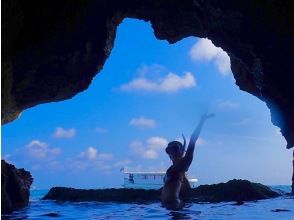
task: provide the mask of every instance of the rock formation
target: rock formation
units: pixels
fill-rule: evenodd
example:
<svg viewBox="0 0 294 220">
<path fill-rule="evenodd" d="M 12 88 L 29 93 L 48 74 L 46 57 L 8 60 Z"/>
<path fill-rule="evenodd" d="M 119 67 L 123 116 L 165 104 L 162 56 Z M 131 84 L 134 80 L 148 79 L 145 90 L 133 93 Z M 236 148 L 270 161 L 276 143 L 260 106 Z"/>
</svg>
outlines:
<svg viewBox="0 0 294 220">
<path fill-rule="evenodd" d="M 18 169 L 14 166 L 2 160 L 1 163 L 1 208 L 1 213 L 3 214 L 8 213 L 14 210 L 24 207 L 28 205 L 30 192 L 30 187 L 33 181 L 31 174 L 27 171 L 23 169 Z"/>
<path fill-rule="evenodd" d="M 257 183 L 252 183 L 246 180 L 232 180 L 225 183 L 210 185 L 203 185 L 191 190 L 183 199 L 188 202 L 222 202 L 237 201 L 237 202 L 258 200 L 272 198 L 280 195 L 273 191 L 268 187 Z M 89 201 L 112 202 L 120 202 L 124 203 L 137 202 L 156 202 L 160 201 L 160 190 L 127 189 L 94 189 L 88 190 L 60 187 L 52 187 L 43 200 L 69 201 L 74 202 Z"/>
<path fill-rule="evenodd" d="M 202 185 L 198 187 L 191 192 L 192 201 L 213 202 L 219 202 L 238 201 L 236 202 L 250 201 L 264 199 L 271 198 L 275 197 L 279 195 L 278 193 L 273 191 L 268 187 L 264 185 L 257 183 L 253 183 L 249 181 L 245 180 L 231 180 L 226 183 L 222 183 L 210 185 Z"/>
<path fill-rule="evenodd" d="M 294 99 L 292 86 L 294 82 L 294 77 L 292 63 L 294 48 L 294 2 L 290 0 L 286 1 L 274 0 L 229 0 L 225 1 L 213 0 L 126 0 L 122 1 L 110 0 L 61 1 L 3 0 L 2 6 L 2 124 L 13 120 L 25 109 L 42 103 L 65 100 L 86 89 L 95 75 L 101 70 L 105 61 L 109 55 L 113 46 L 117 26 L 125 18 L 136 18 L 151 22 L 156 37 L 174 43 L 188 36 L 207 37 L 212 40 L 215 45 L 224 49 L 231 58 L 231 66 L 236 82 L 240 89 L 249 92 L 265 102 L 271 111 L 272 122 L 280 127 L 290 149 L 294 144 Z"/>
<path fill-rule="evenodd" d="M 132 189 L 88 189 L 90 190 L 82 189 L 78 189 L 63 187 L 54 187 L 44 196 L 43 200 L 69 201 L 72 202 L 90 201 L 111 202 L 119 202 L 123 203 L 136 202 L 155 202 L 160 200 L 160 194 L 158 190 L 154 190 Z"/>
</svg>

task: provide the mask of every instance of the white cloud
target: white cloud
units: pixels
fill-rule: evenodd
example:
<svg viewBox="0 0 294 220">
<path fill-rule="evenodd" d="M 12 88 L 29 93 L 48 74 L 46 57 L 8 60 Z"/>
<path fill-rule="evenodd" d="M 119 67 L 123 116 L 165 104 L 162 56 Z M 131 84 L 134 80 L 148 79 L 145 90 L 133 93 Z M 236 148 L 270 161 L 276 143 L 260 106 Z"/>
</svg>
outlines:
<svg viewBox="0 0 294 220">
<path fill-rule="evenodd" d="M 3 157 L 3 159 L 7 162 L 12 162 L 10 161 L 11 155 L 9 154 L 5 154 Z"/>
<path fill-rule="evenodd" d="M 134 154 L 146 159 L 155 159 L 159 156 L 158 155 L 156 151 L 151 149 L 147 149 L 145 148 L 143 143 L 139 141 L 132 141 L 130 145 L 130 147 L 132 151 Z"/>
<path fill-rule="evenodd" d="M 86 170 L 92 169 L 102 171 L 105 173 L 107 173 L 111 171 L 111 169 L 117 168 L 113 163 L 111 160 L 115 157 L 111 153 L 99 152 L 95 147 L 89 146 L 86 150 L 82 152 L 74 158 L 68 158 L 68 160 L 67 164 L 68 164 L 67 168 L 75 172 L 79 172 L 88 169 Z"/>
<path fill-rule="evenodd" d="M 105 161 L 105 160 L 109 160 L 113 159 L 113 155 L 110 153 L 100 153 L 97 155 L 97 159 Z"/>
<path fill-rule="evenodd" d="M 235 102 L 233 102 L 229 100 L 224 100 L 226 101 L 220 101 L 217 105 L 218 108 L 222 110 L 232 110 L 236 109 L 240 107 L 240 104 Z"/>
<path fill-rule="evenodd" d="M 196 86 L 196 80 L 191 72 L 187 72 L 182 76 L 180 76 L 174 73 L 169 73 L 163 78 L 156 80 L 150 80 L 144 77 L 134 79 L 128 83 L 121 86 L 119 90 L 126 91 L 143 91 L 152 92 L 171 93 L 176 92 L 182 89 L 186 89 L 191 88 Z"/>
<path fill-rule="evenodd" d="M 86 153 L 88 158 L 91 160 L 96 159 L 97 153 L 97 149 L 93 148 L 94 147 L 90 147 L 88 148 Z"/>
<path fill-rule="evenodd" d="M 149 75 L 156 76 L 160 74 L 166 70 L 167 69 L 163 66 L 158 64 L 146 65 L 144 64 L 140 66 L 136 71 L 137 74 L 141 77 L 143 77 L 147 75 L 147 74 Z"/>
<path fill-rule="evenodd" d="M 152 137 L 147 140 L 147 144 L 148 148 L 157 150 L 161 150 L 165 148 L 167 146 L 168 142 L 165 138 L 159 137 Z"/>
<path fill-rule="evenodd" d="M 122 168 L 129 164 L 131 164 L 131 160 L 120 160 L 122 161 L 118 161 L 113 164 L 113 167 L 116 168 Z"/>
<path fill-rule="evenodd" d="M 153 128 L 157 125 L 156 124 L 155 120 L 151 119 L 145 118 L 141 116 L 140 118 L 136 118 L 130 119 L 132 120 L 128 123 L 131 125 L 137 127 L 142 127 L 140 128 L 145 127 Z"/>
<path fill-rule="evenodd" d="M 26 146 L 29 148 L 35 148 L 33 147 L 44 148 L 42 149 L 47 148 L 48 144 L 44 142 L 42 142 L 38 140 L 33 140 Z"/>
<path fill-rule="evenodd" d="M 108 130 L 106 128 L 98 127 L 94 130 L 98 133 L 106 133 Z"/>
<path fill-rule="evenodd" d="M 81 158 L 86 158 L 90 160 L 97 160 L 102 161 L 111 160 L 113 157 L 114 156 L 110 153 L 99 153 L 97 149 L 91 146 L 90 147 L 89 146 L 85 152 L 81 152 L 78 157 Z"/>
<path fill-rule="evenodd" d="M 166 147 L 168 142 L 167 141 L 166 139 L 159 137 L 152 137 L 148 139 L 147 138 L 146 144 L 144 144 L 140 141 L 133 141 L 130 143 L 130 147 L 132 151 L 134 154 L 146 159 L 154 159 L 158 158 L 159 153 L 162 152 L 163 152 L 164 147 Z"/>
<path fill-rule="evenodd" d="M 77 131 L 73 128 L 71 128 L 67 130 L 61 127 L 57 127 L 55 133 L 52 135 L 56 138 L 71 138 L 75 136 L 76 132 Z"/>
<path fill-rule="evenodd" d="M 230 72 L 230 58 L 227 53 L 220 48 L 221 47 L 216 47 L 212 42 L 212 41 L 206 38 L 202 38 L 195 44 L 194 44 L 190 51 L 190 56 L 192 60 L 197 61 L 213 61 L 217 68 L 220 74 L 224 75 L 228 75 Z"/>
<path fill-rule="evenodd" d="M 158 153 L 154 150 L 152 149 L 148 149 L 144 151 L 143 157 L 147 159 L 154 159 L 158 157 Z"/>
<path fill-rule="evenodd" d="M 28 151 L 29 156 L 35 159 L 50 159 L 60 154 L 61 153 L 61 149 L 59 148 L 49 148 L 47 143 L 39 141 L 40 140 L 32 140 L 26 147 Z"/>
<path fill-rule="evenodd" d="M 144 144 L 140 141 L 135 140 L 130 143 L 130 147 L 133 151 L 135 154 L 141 154 L 144 150 Z"/>
</svg>

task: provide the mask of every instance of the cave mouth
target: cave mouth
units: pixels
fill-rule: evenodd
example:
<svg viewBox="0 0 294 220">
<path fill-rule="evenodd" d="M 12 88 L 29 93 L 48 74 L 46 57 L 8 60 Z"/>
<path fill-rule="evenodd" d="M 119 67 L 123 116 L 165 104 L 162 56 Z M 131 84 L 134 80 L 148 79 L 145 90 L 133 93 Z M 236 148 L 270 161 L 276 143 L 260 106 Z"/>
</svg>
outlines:
<svg viewBox="0 0 294 220">
<path fill-rule="evenodd" d="M 270 116 L 265 104 L 253 96 L 243 92 L 235 85 L 232 73 L 228 70 L 226 56 L 222 50 L 216 47 L 207 39 L 197 39 L 190 37 L 171 45 L 166 42 L 155 39 L 150 24 L 134 19 L 126 19 L 119 27 L 113 50 L 102 70 L 93 81 L 89 89 L 70 100 L 42 105 L 26 110 L 18 120 L 3 127 L 3 145 L 9 147 L 2 149 L 2 155 L 21 167 L 28 167 L 37 181 L 45 180 L 36 188 L 63 185 L 81 187 L 94 187 L 93 182 L 83 183 L 84 180 L 103 179 L 102 187 L 120 181 L 119 170 L 122 166 L 128 166 L 132 169 L 151 169 L 155 164 L 164 169 L 169 163 L 166 156 L 159 151 L 166 142 L 179 137 L 182 132 L 189 136 L 200 114 L 206 111 L 216 111 L 217 117 L 203 132 L 203 137 L 199 144 L 199 154 L 195 158 L 198 164 L 192 170 L 198 177 L 209 183 L 237 177 L 273 184 L 287 183 L 291 172 L 286 162 L 292 160 L 282 147 L 285 143 L 278 131 L 270 122 Z M 216 172 L 221 176 L 214 179 L 207 174 Z M 53 174 L 51 179 L 43 173 L 44 169 Z M 79 180 L 73 179 L 80 173 L 84 173 Z M 32 162 L 20 156 L 32 157 Z M 248 170 L 256 170 L 254 174 L 248 174 Z M 12 140 L 13 136 L 21 137 L 17 140 Z M 264 160 L 260 161 L 260 155 L 264 155 Z M 112 179 L 114 173 L 117 179 Z M 230 168 L 231 174 L 226 173 Z M 145 161 L 144 167 L 141 162 Z"/>
</svg>

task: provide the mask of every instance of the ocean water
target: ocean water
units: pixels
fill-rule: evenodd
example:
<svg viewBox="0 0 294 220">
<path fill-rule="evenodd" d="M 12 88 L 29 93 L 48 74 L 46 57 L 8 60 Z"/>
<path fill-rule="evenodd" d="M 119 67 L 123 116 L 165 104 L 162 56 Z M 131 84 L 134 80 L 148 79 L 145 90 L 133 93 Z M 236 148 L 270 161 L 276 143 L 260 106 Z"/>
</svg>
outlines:
<svg viewBox="0 0 294 220">
<path fill-rule="evenodd" d="M 144 219 L 187 219 L 220 220 L 234 219 L 239 220 L 257 220 L 261 219 L 272 220 L 279 220 L 281 219 L 294 220 L 294 197 L 285 195 L 281 197 L 267 200 L 262 200 L 255 202 L 247 202 L 241 206 L 237 206 L 232 203 L 222 203 L 212 204 L 208 203 L 202 204 L 195 203 L 189 204 L 181 211 L 169 211 L 162 207 L 160 203 L 143 204 L 133 203 L 125 204 L 117 203 L 85 202 L 72 203 L 68 202 L 42 201 L 41 198 L 46 194 L 48 190 L 32 190 L 31 193 L 30 202 L 29 206 L 21 210 L 16 211 L 9 215 L 2 216 L 2 219 L 87 219 Z M 290 186 L 276 186 L 272 188 L 279 191 L 290 191 Z M 283 209 L 289 211 L 276 212 L 272 212 L 276 209 Z"/>
</svg>

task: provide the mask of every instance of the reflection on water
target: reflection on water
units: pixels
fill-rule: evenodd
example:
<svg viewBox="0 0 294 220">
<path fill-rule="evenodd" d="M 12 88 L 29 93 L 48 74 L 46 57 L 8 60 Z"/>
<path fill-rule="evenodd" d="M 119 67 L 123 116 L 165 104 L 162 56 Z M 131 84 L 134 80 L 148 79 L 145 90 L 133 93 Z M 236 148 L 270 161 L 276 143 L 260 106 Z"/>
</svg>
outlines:
<svg viewBox="0 0 294 220">
<path fill-rule="evenodd" d="M 2 216 L 2 219 L 51 219 L 54 217 L 57 219 L 135 219 L 170 219 L 174 220 L 181 219 L 240 219 L 244 220 L 248 219 L 265 219 L 269 220 L 284 219 L 294 219 L 294 198 L 289 196 L 255 202 L 249 202 L 240 206 L 232 205 L 235 203 L 202 204 L 187 204 L 183 210 L 177 211 L 171 211 L 161 207 L 161 203 L 141 204 L 129 204 L 111 203 L 89 202 L 72 203 L 66 202 L 42 201 L 40 196 L 38 197 L 32 197 L 29 206 L 21 210 L 13 212 L 11 215 Z M 285 209 L 290 211 L 280 212 L 272 212 L 276 209 Z"/>
</svg>

